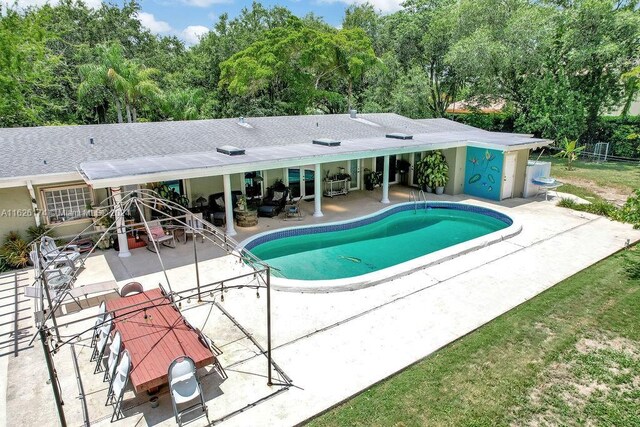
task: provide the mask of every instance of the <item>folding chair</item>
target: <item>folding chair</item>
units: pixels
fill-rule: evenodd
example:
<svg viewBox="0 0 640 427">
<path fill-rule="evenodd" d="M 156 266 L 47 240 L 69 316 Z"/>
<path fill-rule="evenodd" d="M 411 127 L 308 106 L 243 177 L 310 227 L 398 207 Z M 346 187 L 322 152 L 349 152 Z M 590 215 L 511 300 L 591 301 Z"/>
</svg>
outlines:
<svg viewBox="0 0 640 427">
<path fill-rule="evenodd" d="M 182 426 L 182 416 L 199 409 L 204 413 L 208 421 L 208 410 L 205 402 L 200 383 L 196 375 L 196 368 L 193 359 L 187 356 L 181 356 L 174 360 L 171 364 L 168 371 L 170 392 L 172 400 L 173 409 L 176 420 L 179 426 Z M 178 405 L 186 404 L 197 399 L 198 400 L 182 410 L 178 410 Z"/>
<path fill-rule="evenodd" d="M 104 382 L 109 381 L 113 378 L 115 369 L 116 368 L 120 353 L 122 349 L 122 343 L 120 331 L 116 331 L 112 342 L 109 348 L 109 354 L 107 360 L 107 369 L 105 369 L 105 373 L 103 379 Z"/>
<path fill-rule="evenodd" d="M 120 415 L 124 416 L 122 409 L 122 405 L 125 388 L 128 383 L 131 367 L 131 361 L 130 356 L 127 350 L 124 350 L 116 369 L 116 372 L 110 384 L 106 404 L 114 404 L 114 411 L 111 418 L 111 422 L 120 419 Z"/>
</svg>

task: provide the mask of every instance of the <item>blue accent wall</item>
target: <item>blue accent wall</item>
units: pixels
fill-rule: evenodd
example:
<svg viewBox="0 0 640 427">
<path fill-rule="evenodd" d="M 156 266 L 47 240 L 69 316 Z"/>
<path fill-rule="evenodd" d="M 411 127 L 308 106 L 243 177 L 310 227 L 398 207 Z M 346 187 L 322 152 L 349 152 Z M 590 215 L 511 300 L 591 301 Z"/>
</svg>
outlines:
<svg viewBox="0 0 640 427">
<path fill-rule="evenodd" d="M 503 171 L 503 151 L 492 150 L 474 147 L 467 147 L 465 170 L 464 193 L 473 196 L 499 201 L 500 197 Z"/>
</svg>

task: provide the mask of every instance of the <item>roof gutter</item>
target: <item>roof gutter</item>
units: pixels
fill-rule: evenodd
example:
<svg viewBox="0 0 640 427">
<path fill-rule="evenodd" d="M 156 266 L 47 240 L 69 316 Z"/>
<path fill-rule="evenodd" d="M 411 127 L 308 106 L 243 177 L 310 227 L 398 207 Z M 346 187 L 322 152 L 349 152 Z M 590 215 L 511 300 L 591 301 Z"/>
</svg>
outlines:
<svg viewBox="0 0 640 427">
<path fill-rule="evenodd" d="M 32 185 L 54 184 L 81 180 L 84 178 L 77 172 L 64 172 L 60 173 L 33 175 L 14 177 L 10 177 L 0 178 L 0 188 L 24 187 L 29 185 L 34 186 Z"/>
</svg>

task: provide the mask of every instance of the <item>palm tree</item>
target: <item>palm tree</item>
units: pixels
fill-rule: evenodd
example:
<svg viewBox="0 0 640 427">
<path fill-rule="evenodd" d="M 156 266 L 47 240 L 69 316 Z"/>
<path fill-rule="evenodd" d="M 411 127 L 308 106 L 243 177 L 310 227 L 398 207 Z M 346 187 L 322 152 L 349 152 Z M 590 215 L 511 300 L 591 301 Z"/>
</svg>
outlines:
<svg viewBox="0 0 640 427">
<path fill-rule="evenodd" d="M 129 61 L 126 68 L 125 77 L 126 84 L 125 89 L 125 96 L 128 122 L 137 122 L 137 108 L 140 107 L 143 99 L 148 99 L 153 101 L 161 99 L 162 91 L 152 77 L 160 71 L 154 68 L 148 68 L 134 61 Z"/>
<path fill-rule="evenodd" d="M 189 88 L 187 89 L 175 89 L 167 93 L 164 98 L 163 107 L 164 114 L 169 118 L 176 120 L 192 120 L 200 118 L 200 111 L 204 102 L 204 99 L 202 91 L 198 89 Z"/>
<path fill-rule="evenodd" d="M 109 45 L 97 45 L 96 50 L 98 58 L 98 63 L 83 64 L 80 68 L 80 73 L 82 80 L 78 88 L 78 93 L 80 98 L 85 98 L 91 96 L 98 90 L 106 88 L 108 92 L 114 99 L 117 111 L 118 122 L 123 123 L 122 112 L 122 100 L 125 94 L 127 83 L 123 76 L 126 69 L 127 61 L 123 53 L 122 46 L 117 43 Z"/>
</svg>

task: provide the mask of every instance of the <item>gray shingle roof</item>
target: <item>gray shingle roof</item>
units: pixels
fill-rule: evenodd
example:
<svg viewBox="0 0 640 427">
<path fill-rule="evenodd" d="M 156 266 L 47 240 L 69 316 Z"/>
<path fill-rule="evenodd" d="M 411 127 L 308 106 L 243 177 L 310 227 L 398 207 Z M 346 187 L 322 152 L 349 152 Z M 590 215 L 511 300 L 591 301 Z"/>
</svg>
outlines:
<svg viewBox="0 0 640 427">
<path fill-rule="evenodd" d="M 230 145 L 242 148 L 310 144 L 312 139 L 320 138 L 347 139 L 353 140 L 384 137 L 386 133 L 401 132 L 416 135 L 468 132 L 478 137 L 483 135 L 491 139 L 492 133 L 444 119 L 413 120 L 396 114 L 382 113 L 378 114 L 359 114 L 355 120 L 344 114 L 246 118 L 244 127 L 237 119 L 223 119 L 169 122 L 21 128 L 0 128 L 0 146 L 5 154 L 0 160 L 0 178 L 72 172 L 83 162 L 207 152 L 214 151 L 217 146 Z M 91 137 L 95 143 L 88 143 Z"/>
</svg>

